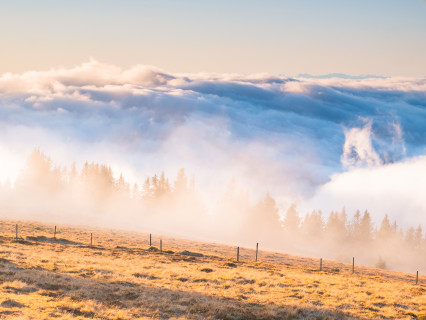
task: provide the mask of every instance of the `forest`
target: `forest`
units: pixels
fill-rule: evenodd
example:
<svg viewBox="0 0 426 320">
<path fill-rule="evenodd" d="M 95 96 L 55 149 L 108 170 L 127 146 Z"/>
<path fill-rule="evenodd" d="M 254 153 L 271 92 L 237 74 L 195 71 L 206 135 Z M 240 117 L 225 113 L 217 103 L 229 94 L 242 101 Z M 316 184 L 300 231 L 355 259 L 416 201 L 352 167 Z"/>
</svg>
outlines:
<svg viewBox="0 0 426 320">
<path fill-rule="evenodd" d="M 294 204 L 281 213 L 274 198 L 267 192 L 260 201 L 252 203 L 248 192 L 233 179 L 223 189 L 220 199 L 207 199 L 197 190 L 194 177 L 189 178 L 184 168 L 180 169 L 174 179 L 170 179 L 164 172 L 147 177 L 141 184 L 130 185 L 121 174 L 116 175 L 110 167 L 104 164 L 86 162 L 79 171 L 74 164 L 70 169 L 54 165 L 51 159 L 39 149 L 35 149 L 27 160 L 26 165 L 13 185 L 8 180 L 1 185 L 0 208 L 3 217 L 11 217 L 79 224 L 90 224 L 159 232 L 232 244 L 251 246 L 259 241 L 263 248 L 320 257 L 328 257 L 349 263 L 355 255 L 360 262 L 378 267 L 400 270 L 411 270 L 425 262 L 426 252 L 426 240 L 421 225 L 402 230 L 396 221 L 391 221 L 386 213 L 379 225 L 373 223 L 369 210 L 347 213 L 345 208 L 325 215 L 319 209 L 301 215 Z"/>
</svg>

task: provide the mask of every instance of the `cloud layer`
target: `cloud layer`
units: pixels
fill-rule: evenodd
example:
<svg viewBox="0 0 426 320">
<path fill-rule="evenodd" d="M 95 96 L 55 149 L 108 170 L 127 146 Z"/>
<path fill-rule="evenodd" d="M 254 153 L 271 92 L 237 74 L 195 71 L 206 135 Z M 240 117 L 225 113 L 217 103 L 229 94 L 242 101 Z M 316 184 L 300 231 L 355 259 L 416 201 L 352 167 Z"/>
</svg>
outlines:
<svg viewBox="0 0 426 320">
<path fill-rule="evenodd" d="M 257 196 L 268 189 L 284 208 L 292 201 L 303 203 L 305 209 L 318 204 L 333 207 L 351 203 L 373 208 L 380 217 L 385 211 L 395 216 L 403 215 L 404 204 L 417 204 L 420 195 L 415 190 L 426 190 L 426 179 L 416 179 L 417 169 L 425 172 L 426 136 L 426 79 L 395 78 L 339 79 L 286 78 L 262 74 L 250 75 L 222 74 L 171 74 L 150 66 L 136 66 L 126 70 L 92 60 L 75 68 L 1 75 L 0 80 L 0 178 L 10 175 L 13 180 L 26 157 L 34 147 L 39 147 L 53 158 L 54 162 L 69 165 L 74 159 L 79 164 L 86 160 L 109 163 L 132 181 L 142 182 L 146 175 L 164 170 L 173 176 L 181 166 L 194 173 L 205 195 L 219 194 L 233 176 Z M 372 192 L 386 186 L 383 192 L 375 195 L 371 201 L 360 201 L 363 189 L 358 181 L 369 183 Z M 425 207 L 412 205 L 412 216 L 426 224 Z M 395 206 L 379 205 L 391 195 Z M 409 180 L 404 180 L 405 174 L 414 177 L 408 189 Z M 334 191 L 346 190 L 344 196 Z"/>
</svg>

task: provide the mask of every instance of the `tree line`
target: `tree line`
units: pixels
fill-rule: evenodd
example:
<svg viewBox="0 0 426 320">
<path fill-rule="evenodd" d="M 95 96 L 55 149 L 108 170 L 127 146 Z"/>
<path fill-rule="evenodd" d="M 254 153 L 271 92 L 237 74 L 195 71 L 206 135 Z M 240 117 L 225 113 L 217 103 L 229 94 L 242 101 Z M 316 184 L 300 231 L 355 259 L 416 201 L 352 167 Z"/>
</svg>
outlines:
<svg viewBox="0 0 426 320">
<path fill-rule="evenodd" d="M 43 199 L 48 202 L 56 198 L 61 199 L 61 205 L 83 202 L 89 207 L 100 211 L 114 203 L 120 207 L 135 214 L 158 215 L 172 219 L 173 223 L 181 222 L 197 224 L 199 230 L 217 228 L 225 239 L 247 239 L 251 241 L 255 239 L 275 248 L 290 248 L 317 251 L 338 247 L 340 253 L 357 248 L 369 248 L 378 251 L 389 246 L 414 252 L 426 253 L 426 241 L 421 225 L 404 231 L 398 225 L 396 221 L 390 221 L 388 215 L 384 216 L 379 226 L 374 225 L 369 211 L 357 211 L 352 215 L 348 215 L 345 209 L 331 212 L 326 218 L 320 210 L 315 210 L 302 216 L 298 213 L 296 205 L 291 205 L 282 216 L 274 198 L 268 193 L 253 205 L 246 190 L 239 188 L 235 179 L 231 180 L 214 208 L 210 207 L 214 214 L 209 215 L 201 196 L 196 189 L 194 177 L 189 178 L 184 168 L 180 169 L 174 179 L 170 180 L 164 172 L 147 177 L 140 185 L 136 184 L 130 185 L 121 174 L 116 177 L 111 167 L 103 164 L 85 162 L 80 172 L 74 165 L 69 169 L 53 165 L 52 160 L 37 148 L 28 158 L 25 166 L 12 188 L 8 183 L 2 184 L 2 206 L 11 198 L 25 199 L 35 206 Z"/>
</svg>

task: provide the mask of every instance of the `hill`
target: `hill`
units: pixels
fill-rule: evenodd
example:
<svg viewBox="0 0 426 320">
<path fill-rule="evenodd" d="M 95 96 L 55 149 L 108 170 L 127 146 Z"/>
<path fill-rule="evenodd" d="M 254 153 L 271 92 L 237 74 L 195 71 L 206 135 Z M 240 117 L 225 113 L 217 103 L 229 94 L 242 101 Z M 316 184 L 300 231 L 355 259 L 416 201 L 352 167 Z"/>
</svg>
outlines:
<svg viewBox="0 0 426 320">
<path fill-rule="evenodd" d="M 323 260 L 321 272 L 319 260 L 271 252 L 259 251 L 259 261 L 255 261 L 255 250 L 240 247 L 240 260 L 236 262 L 236 247 L 153 235 L 150 247 L 149 234 L 113 230 L 66 226 L 59 226 L 55 235 L 54 226 L 35 222 L 0 221 L 0 319 L 7 319 L 153 319 L 369 319 L 426 319 L 426 277 L 420 276 L 416 285 L 416 275 L 358 266 L 352 275 L 352 265 Z M 18 238 L 14 232 L 18 223 Z M 90 246 L 91 232 L 93 236 Z"/>
</svg>

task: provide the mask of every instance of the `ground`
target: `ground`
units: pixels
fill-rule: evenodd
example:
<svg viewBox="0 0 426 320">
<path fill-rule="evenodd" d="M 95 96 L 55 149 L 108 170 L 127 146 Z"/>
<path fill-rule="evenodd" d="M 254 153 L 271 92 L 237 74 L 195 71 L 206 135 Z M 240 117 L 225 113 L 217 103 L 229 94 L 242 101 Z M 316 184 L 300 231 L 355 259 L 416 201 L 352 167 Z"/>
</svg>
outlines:
<svg viewBox="0 0 426 320">
<path fill-rule="evenodd" d="M 148 234 L 112 230 L 65 226 L 58 226 L 56 238 L 53 233 L 54 226 L 40 223 L 3 220 L 0 224 L 0 319 L 9 319 L 242 319 L 426 319 L 426 277 L 420 276 L 416 285 L 416 275 L 358 266 L 352 275 L 352 265 L 323 260 L 323 270 L 319 271 L 319 260 L 263 251 L 259 252 L 259 261 L 255 262 L 255 250 L 240 248 L 240 261 L 236 262 L 236 247 L 205 243 L 154 235 L 151 248 Z M 90 247 L 90 233 L 93 233 L 93 245 Z M 18 224 L 18 239 L 15 234 L 15 224 Z M 162 252 L 159 242 L 162 238 Z"/>
</svg>

